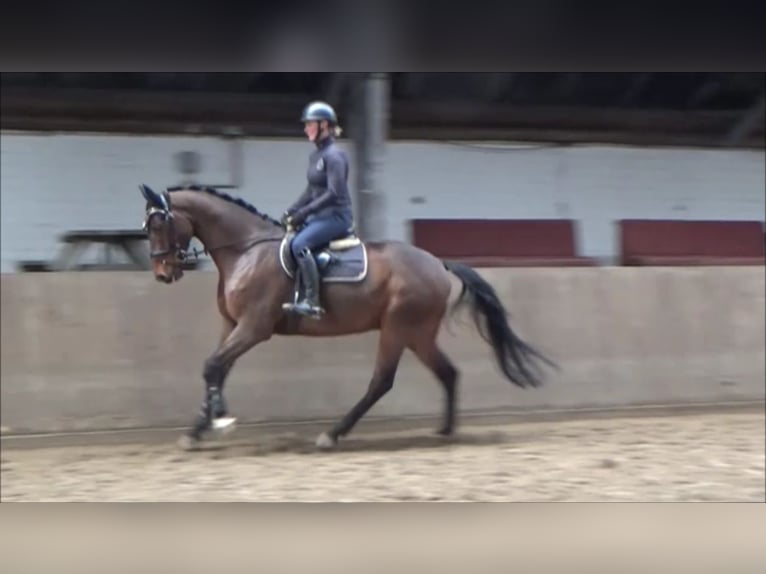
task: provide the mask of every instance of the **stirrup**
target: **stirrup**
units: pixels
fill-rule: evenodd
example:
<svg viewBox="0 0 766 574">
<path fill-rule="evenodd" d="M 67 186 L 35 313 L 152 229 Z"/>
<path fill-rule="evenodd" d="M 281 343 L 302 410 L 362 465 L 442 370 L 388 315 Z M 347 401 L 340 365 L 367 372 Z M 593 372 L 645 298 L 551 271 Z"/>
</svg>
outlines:
<svg viewBox="0 0 766 574">
<path fill-rule="evenodd" d="M 284 303 L 282 307 L 283 310 L 295 313 L 312 318 L 320 318 L 325 312 L 323 308 L 317 305 L 313 305 L 305 300 L 298 302 Z"/>
</svg>

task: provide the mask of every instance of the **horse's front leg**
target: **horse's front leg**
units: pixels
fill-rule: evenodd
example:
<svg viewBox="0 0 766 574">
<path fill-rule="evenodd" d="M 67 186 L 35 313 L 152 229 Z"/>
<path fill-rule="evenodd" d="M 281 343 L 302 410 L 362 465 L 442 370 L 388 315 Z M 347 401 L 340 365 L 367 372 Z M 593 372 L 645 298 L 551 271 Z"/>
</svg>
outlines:
<svg viewBox="0 0 766 574">
<path fill-rule="evenodd" d="M 203 435 L 214 427 L 216 421 L 224 418 L 228 414 L 223 393 L 223 386 L 227 375 L 236 360 L 257 344 L 270 338 L 272 330 L 256 321 L 241 320 L 231 331 L 216 351 L 204 362 L 203 377 L 205 384 L 205 399 L 202 405 L 201 411 L 194 424 L 187 434 L 181 438 L 180 446 L 186 449 L 195 447 L 202 439 Z"/>
<path fill-rule="evenodd" d="M 235 361 L 233 360 L 226 364 L 223 364 L 219 372 L 203 373 L 206 385 L 206 396 L 200 412 L 194 424 L 192 433 L 198 440 L 203 433 L 213 427 L 217 430 L 225 431 L 233 428 L 234 419 L 226 419 L 228 412 L 224 396 L 224 387 L 226 379 Z M 223 346 L 236 327 L 236 322 L 224 314 L 222 329 L 219 341 L 219 349 Z M 208 379 L 213 379 L 213 383 L 208 384 Z M 215 381 L 217 377 L 218 383 L 215 387 Z M 209 390 L 217 388 L 217 392 Z"/>
</svg>

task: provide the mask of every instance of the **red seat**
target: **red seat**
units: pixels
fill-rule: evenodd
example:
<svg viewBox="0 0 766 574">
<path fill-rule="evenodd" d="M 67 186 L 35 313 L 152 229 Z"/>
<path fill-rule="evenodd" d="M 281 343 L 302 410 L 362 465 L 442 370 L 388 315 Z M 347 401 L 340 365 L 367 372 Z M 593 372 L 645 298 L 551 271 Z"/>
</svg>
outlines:
<svg viewBox="0 0 766 574">
<path fill-rule="evenodd" d="M 630 266 L 643 265 L 762 265 L 766 260 L 766 248 L 764 240 L 764 223 L 756 221 L 685 221 L 663 220 L 620 220 L 618 224 L 621 264 Z"/>
<path fill-rule="evenodd" d="M 457 260 L 477 266 L 577 266 L 594 265 L 593 259 L 578 257 L 576 250 L 575 227 L 574 221 L 561 219 L 551 220 L 489 220 L 467 219 L 418 219 L 411 221 L 411 239 L 413 244 L 441 258 Z"/>
</svg>

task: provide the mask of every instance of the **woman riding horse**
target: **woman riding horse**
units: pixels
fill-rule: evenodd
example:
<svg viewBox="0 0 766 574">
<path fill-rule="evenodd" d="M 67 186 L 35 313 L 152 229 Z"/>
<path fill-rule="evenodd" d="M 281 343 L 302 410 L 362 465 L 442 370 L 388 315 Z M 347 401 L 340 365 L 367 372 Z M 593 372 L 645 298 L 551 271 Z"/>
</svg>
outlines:
<svg viewBox="0 0 766 574">
<path fill-rule="evenodd" d="M 451 306 L 452 277 L 463 283 L 455 303 L 469 303 L 480 335 L 491 345 L 502 373 L 518 387 L 538 386 L 543 381 L 534 359 L 556 366 L 519 337 L 510 326 L 505 305 L 493 287 L 474 269 L 459 262 L 445 261 L 407 242 L 382 241 L 368 247 L 370 275 L 355 287 L 334 285 L 325 290 L 330 321 L 286 321 L 283 305 L 290 295 L 290 284 L 279 260 L 284 227 L 246 202 L 210 188 L 171 188 L 159 194 L 143 184 L 140 189 L 145 202 L 145 221 L 154 276 L 168 285 L 182 278 L 182 264 L 194 235 L 211 255 L 218 272 L 217 306 L 223 320 L 219 343 L 204 363 L 205 396 L 201 410 L 182 441 L 183 448 L 196 448 L 208 431 L 230 429 L 233 423 L 224 400 L 223 389 L 230 370 L 242 355 L 276 335 L 297 336 L 341 336 L 379 330 L 378 346 L 372 376 L 365 393 L 345 415 L 316 440 L 320 448 L 332 448 L 392 389 L 404 350 L 410 350 L 435 376 L 445 392 L 445 415 L 438 433 L 451 436 L 455 427 L 459 372 L 439 344 L 438 334 Z M 286 308 L 313 316 L 319 311 L 319 275 L 312 251 L 348 233 L 353 223 L 350 198 L 347 187 L 348 163 L 346 156 L 335 144 L 337 121 L 333 109 L 322 102 L 310 104 L 303 113 L 306 134 L 317 147 L 310 159 L 307 191 L 285 215 L 284 224 L 302 227 L 291 245 L 307 290 L 305 300 Z"/>
<path fill-rule="evenodd" d="M 310 155 L 307 175 L 308 183 L 306 190 L 284 214 L 283 221 L 289 228 L 300 229 L 291 244 L 291 251 L 299 266 L 299 275 L 303 288 L 303 299 L 296 303 L 285 303 L 283 309 L 312 317 L 318 317 L 324 312 L 319 301 L 320 278 L 313 250 L 349 234 L 354 225 L 352 205 L 348 185 L 349 161 L 346 152 L 336 145 L 335 139 L 340 133 L 336 114 L 331 106 L 323 102 L 311 102 L 303 111 L 302 120 L 307 138 L 317 146 Z"/>
</svg>

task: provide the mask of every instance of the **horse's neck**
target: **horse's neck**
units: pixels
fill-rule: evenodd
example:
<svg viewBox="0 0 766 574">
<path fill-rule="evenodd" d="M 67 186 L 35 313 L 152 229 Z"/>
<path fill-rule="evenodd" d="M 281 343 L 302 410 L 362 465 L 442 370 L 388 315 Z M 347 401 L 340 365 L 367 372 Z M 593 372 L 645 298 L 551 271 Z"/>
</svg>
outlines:
<svg viewBox="0 0 766 574">
<path fill-rule="evenodd" d="M 194 234 L 208 250 L 215 250 L 219 247 L 245 247 L 248 241 L 254 241 L 262 237 L 271 237 L 279 234 L 280 228 L 254 214 L 250 213 L 238 206 L 213 197 L 208 197 L 196 192 L 180 193 L 184 194 L 178 197 L 178 209 L 186 213 L 192 221 L 194 228 Z"/>
</svg>

